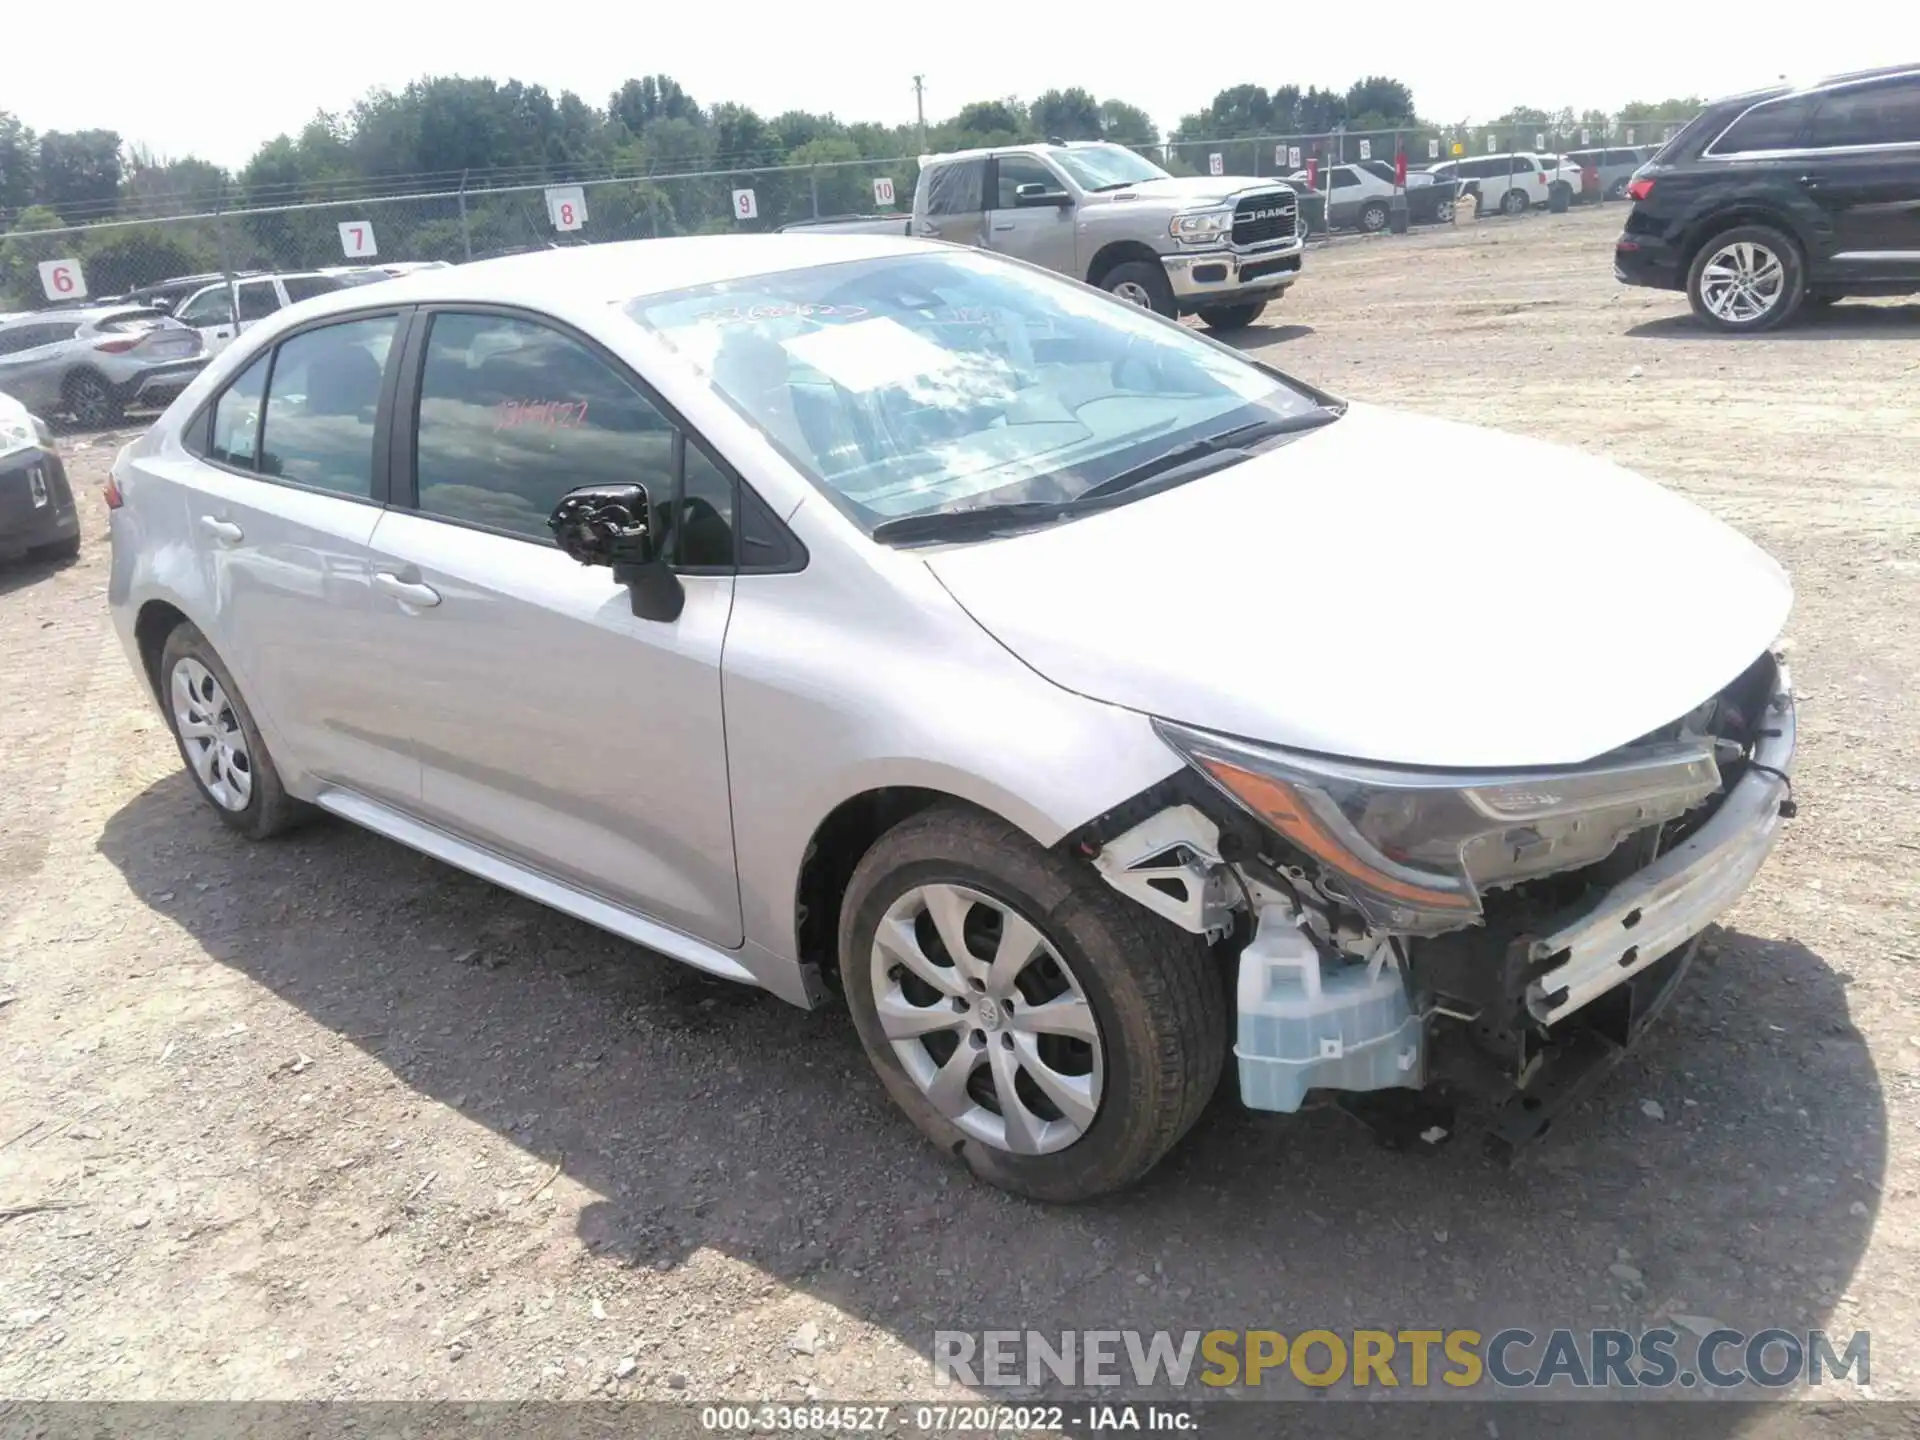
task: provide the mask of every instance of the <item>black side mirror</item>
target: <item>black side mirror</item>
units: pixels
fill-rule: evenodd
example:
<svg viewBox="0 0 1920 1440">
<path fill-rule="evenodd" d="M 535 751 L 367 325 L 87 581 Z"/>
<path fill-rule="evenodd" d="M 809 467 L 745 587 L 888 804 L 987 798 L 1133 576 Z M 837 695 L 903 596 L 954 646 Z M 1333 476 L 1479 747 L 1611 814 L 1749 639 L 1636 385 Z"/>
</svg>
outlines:
<svg viewBox="0 0 1920 1440">
<path fill-rule="evenodd" d="M 629 587 L 633 614 L 640 618 L 668 622 L 678 618 L 684 603 L 684 587 L 662 557 L 653 520 L 653 510 L 646 488 L 636 483 L 579 487 L 563 496 L 547 520 L 561 549 L 581 565 L 609 565 L 616 581 Z"/>
<path fill-rule="evenodd" d="M 1072 206 L 1072 197 L 1067 191 L 1052 189 L 1042 183 L 1032 182 L 1015 186 L 1015 203 L 1018 208 L 1063 207 Z"/>
</svg>

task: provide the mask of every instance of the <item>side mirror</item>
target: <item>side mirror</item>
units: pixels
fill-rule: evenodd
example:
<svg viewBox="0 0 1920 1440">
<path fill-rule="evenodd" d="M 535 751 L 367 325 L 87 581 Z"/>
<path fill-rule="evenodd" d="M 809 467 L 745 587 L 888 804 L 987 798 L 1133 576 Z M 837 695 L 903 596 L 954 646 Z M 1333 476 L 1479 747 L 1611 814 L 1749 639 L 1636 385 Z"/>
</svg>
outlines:
<svg viewBox="0 0 1920 1440">
<path fill-rule="evenodd" d="M 1072 197 L 1067 191 L 1052 189 L 1042 183 L 1032 182 L 1015 186 L 1015 205 L 1020 208 L 1068 207 L 1072 205 Z"/>
<path fill-rule="evenodd" d="M 611 566 L 615 581 L 629 587 L 633 614 L 640 618 L 668 622 L 678 618 L 684 603 L 684 588 L 662 557 L 653 521 L 653 510 L 646 488 L 636 483 L 579 487 L 562 496 L 547 520 L 560 548 L 580 564 Z"/>
</svg>

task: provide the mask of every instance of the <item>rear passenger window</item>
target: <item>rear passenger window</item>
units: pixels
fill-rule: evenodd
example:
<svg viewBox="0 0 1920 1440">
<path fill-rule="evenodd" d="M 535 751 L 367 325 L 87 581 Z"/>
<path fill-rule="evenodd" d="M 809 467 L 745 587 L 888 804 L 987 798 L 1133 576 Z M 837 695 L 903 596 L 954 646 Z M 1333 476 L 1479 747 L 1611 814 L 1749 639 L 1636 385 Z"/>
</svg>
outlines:
<svg viewBox="0 0 1920 1440">
<path fill-rule="evenodd" d="M 295 303 L 343 288 L 343 282 L 333 276 L 292 276 L 282 280 L 290 303 Z"/>
<path fill-rule="evenodd" d="M 271 281 L 242 283 L 238 288 L 240 319 L 244 322 L 264 318 L 281 308 L 280 298 Z"/>
<path fill-rule="evenodd" d="M 1905 79 L 1826 93 L 1814 114 L 1807 144 L 1817 148 L 1835 148 L 1920 142 L 1920 80 Z"/>
<path fill-rule="evenodd" d="M 926 210 L 927 215 L 942 215 L 976 213 L 984 209 L 985 160 L 956 162 L 932 168 L 926 172 L 927 195 Z"/>
<path fill-rule="evenodd" d="M 632 483 L 644 485 L 655 504 L 670 558 L 684 566 L 733 564 L 733 481 L 694 444 L 683 443 L 671 421 L 617 371 L 583 345 L 542 324 L 512 317 L 442 313 L 432 320 L 421 373 L 415 455 L 418 507 L 423 513 L 550 541 L 547 517 L 564 494 L 582 485 Z"/>
<path fill-rule="evenodd" d="M 248 470 L 254 469 L 261 407 L 265 392 L 269 357 L 263 355 L 244 371 L 220 397 L 214 408 L 208 452 L 208 459 Z"/>
<path fill-rule="evenodd" d="M 1736 121 L 1708 147 L 1711 154 L 1724 155 L 1791 149 L 1800 144 L 1810 112 L 1810 102 L 1803 97 L 1758 105 Z"/>
<path fill-rule="evenodd" d="M 263 474 L 347 496 L 372 498 L 373 436 L 386 358 L 398 324 L 397 317 L 387 316 L 332 325 L 299 334 L 279 345 L 270 374 L 258 469 Z"/>
</svg>

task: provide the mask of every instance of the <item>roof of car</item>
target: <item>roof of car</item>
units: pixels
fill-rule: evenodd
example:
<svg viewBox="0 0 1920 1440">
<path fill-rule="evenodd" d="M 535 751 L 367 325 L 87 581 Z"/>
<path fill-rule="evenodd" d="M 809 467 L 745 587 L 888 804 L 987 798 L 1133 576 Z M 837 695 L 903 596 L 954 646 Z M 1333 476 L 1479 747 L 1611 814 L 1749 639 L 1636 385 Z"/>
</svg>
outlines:
<svg viewBox="0 0 1920 1440">
<path fill-rule="evenodd" d="M 895 254 L 924 253 L 946 248 L 904 237 L 801 232 L 646 239 L 549 250 L 415 272 L 380 283 L 381 300 L 415 304 L 438 301 L 565 303 L 583 305 L 618 303 L 639 296 L 789 270 Z M 366 293 L 351 287 L 322 298 L 346 309 L 367 304 Z"/>
<path fill-rule="evenodd" d="M 1019 142 L 923 155 L 919 157 L 919 163 L 923 168 L 932 164 L 942 164 L 957 160 L 1018 153 L 1044 153 L 1062 150 L 1115 145 L 1116 142 L 1104 140 L 1082 141 L 1047 141 Z"/>
<path fill-rule="evenodd" d="M 138 301 L 103 301 L 95 303 L 63 307 L 50 307 L 28 312 L 16 312 L 0 316 L 0 327 L 55 320 L 85 324 L 103 317 L 130 312 L 150 311 L 156 315 L 162 313 Z"/>
</svg>

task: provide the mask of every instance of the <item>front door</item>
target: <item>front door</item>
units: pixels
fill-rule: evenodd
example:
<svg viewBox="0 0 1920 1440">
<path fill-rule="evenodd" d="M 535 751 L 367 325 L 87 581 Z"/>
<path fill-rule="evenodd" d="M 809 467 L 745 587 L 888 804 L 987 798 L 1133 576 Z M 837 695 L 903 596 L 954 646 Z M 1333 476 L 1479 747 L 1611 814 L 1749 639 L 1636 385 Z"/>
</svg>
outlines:
<svg viewBox="0 0 1920 1440">
<path fill-rule="evenodd" d="M 1075 255 L 1075 210 L 1071 204 L 1022 202 L 1021 192 L 1056 194 L 1070 193 L 1063 179 L 1035 155 L 1018 154 L 995 157 L 988 215 L 988 246 L 993 250 L 1073 278 L 1082 278 Z"/>
<path fill-rule="evenodd" d="M 1901 78 L 1833 90 L 1822 97 L 1810 123 L 1801 183 L 1831 224 L 1833 269 L 1839 278 L 1869 281 L 1910 281 L 1920 277 L 1920 79 Z"/>
<path fill-rule="evenodd" d="M 400 664 L 422 776 L 420 810 L 427 821 L 570 885 L 724 947 L 742 942 L 721 702 L 721 652 L 732 600 L 732 479 L 681 433 L 616 360 L 542 320 L 518 314 L 444 311 L 431 315 L 418 367 L 417 402 L 400 408 L 416 428 L 411 483 L 403 478 L 373 537 L 375 604 L 383 619 L 382 649 Z M 583 568 L 555 547 L 545 521 L 560 497 L 580 485 L 639 482 L 659 504 L 687 598 L 671 623 L 635 617 L 629 592 L 604 568 Z"/>
</svg>

